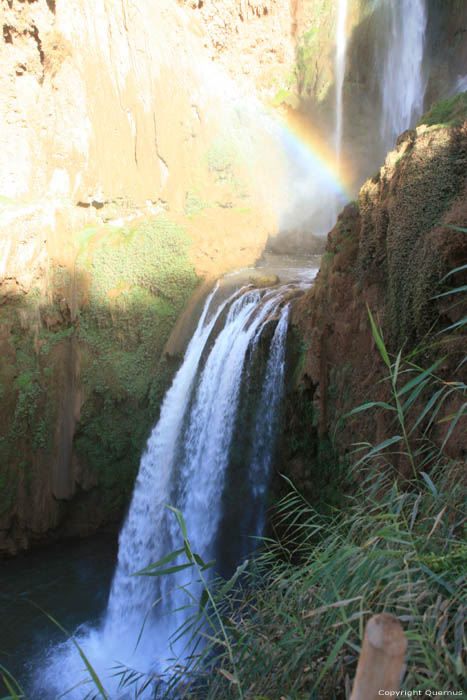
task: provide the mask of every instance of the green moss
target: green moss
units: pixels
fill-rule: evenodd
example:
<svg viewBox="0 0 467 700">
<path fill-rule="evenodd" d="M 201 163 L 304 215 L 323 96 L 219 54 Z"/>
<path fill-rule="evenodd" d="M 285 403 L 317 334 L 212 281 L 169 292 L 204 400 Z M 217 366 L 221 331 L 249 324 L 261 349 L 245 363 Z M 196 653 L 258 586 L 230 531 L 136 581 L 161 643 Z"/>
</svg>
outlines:
<svg viewBox="0 0 467 700">
<path fill-rule="evenodd" d="M 331 251 L 327 251 L 329 252 L 325 252 L 321 259 L 320 266 L 320 271 L 323 275 L 327 273 L 332 265 L 335 257 L 335 253 Z"/>
<path fill-rule="evenodd" d="M 290 107 L 295 108 L 298 106 L 298 101 L 296 95 L 288 89 L 281 88 L 274 97 L 272 102 L 273 106 L 277 107 L 283 104 L 290 106 Z"/>
<path fill-rule="evenodd" d="M 76 450 L 100 475 L 106 508 L 113 510 L 120 508 L 129 497 L 143 447 L 157 415 L 160 402 L 172 375 L 165 362 L 160 361 L 163 348 L 178 317 L 198 282 L 196 275 L 188 260 L 189 240 L 180 228 L 163 217 L 135 227 L 100 233 L 97 241 L 88 240 L 88 247 L 78 261 L 88 271 L 91 280 L 88 303 L 79 311 L 78 338 L 82 361 L 81 379 L 86 395 L 76 437 Z"/>
<path fill-rule="evenodd" d="M 228 140 L 221 138 L 217 138 L 211 145 L 206 154 L 207 163 L 209 171 L 216 173 L 218 181 L 231 181 L 233 177 L 233 168 L 237 159 L 237 154 L 234 145 Z"/>
<path fill-rule="evenodd" d="M 0 512 L 7 512 L 13 507 L 18 489 L 34 488 L 34 475 L 49 472 L 59 407 L 65 391 L 69 391 L 72 372 L 78 372 L 82 399 L 81 418 L 76 430 L 74 449 L 81 463 L 89 466 L 99 477 L 103 520 L 122 507 L 129 497 L 143 447 L 175 368 L 161 358 L 162 350 L 177 319 L 198 281 L 188 258 L 189 240 L 182 229 L 166 219 L 160 217 L 131 228 L 96 227 L 87 229 L 77 235 L 79 255 L 73 279 L 69 270 L 60 266 L 49 272 L 50 283 L 45 295 L 36 286 L 29 293 L 8 298 L 2 307 L 2 324 L 10 348 L 0 360 L 0 385 L 2 389 L 2 437 L 0 441 L 0 483 L 6 487 L 0 498 Z M 78 307 L 76 317 L 70 319 L 69 302 L 64 304 L 63 297 L 69 300 L 73 290 Z"/>
<path fill-rule="evenodd" d="M 333 42 L 334 27 L 335 23 L 334 19 L 335 10 L 329 0 L 316 0 L 313 4 L 312 15 L 310 19 L 310 27 L 298 38 L 296 52 L 296 62 L 294 68 L 294 72 L 299 95 L 306 98 L 311 97 L 319 102 L 324 101 L 331 86 L 328 77 L 324 77 L 323 69 L 326 63 L 330 46 Z"/>
<path fill-rule="evenodd" d="M 463 159 L 459 157 L 465 148 L 462 134 L 455 130 L 445 129 L 434 137 L 419 135 L 419 139 L 397 164 L 391 176 L 391 187 L 386 187 L 382 182 L 376 193 L 364 188 L 358 201 L 362 219 L 357 268 L 357 280 L 369 284 L 375 283 L 385 288 L 387 301 L 384 325 L 389 331 L 389 343 L 391 350 L 406 343 L 415 344 L 439 319 L 433 298 L 441 278 L 446 271 L 442 259 L 429 237 L 465 187 L 466 174 Z"/>
<path fill-rule="evenodd" d="M 75 240 L 78 246 L 79 255 L 86 251 L 89 242 L 97 231 L 99 230 L 99 226 L 88 226 L 83 229 L 75 234 Z"/>
<path fill-rule="evenodd" d="M 206 208 L 210 206 L 209 202 L 205 201 L 196 194 L 193 190 L 189 190 L 186 194 L 184 210 L 185 215 L 191 218 L 202 212 Z"/>
<path fill-rule="evenodd" d="M 425 114 L 421 118 L 418 125 L 425 124 L 429 126 L 439 125 L 448 126 L 460 126 L 467 118 L 467 91 L 448 99 L 435 102 Z"/>
</svg>

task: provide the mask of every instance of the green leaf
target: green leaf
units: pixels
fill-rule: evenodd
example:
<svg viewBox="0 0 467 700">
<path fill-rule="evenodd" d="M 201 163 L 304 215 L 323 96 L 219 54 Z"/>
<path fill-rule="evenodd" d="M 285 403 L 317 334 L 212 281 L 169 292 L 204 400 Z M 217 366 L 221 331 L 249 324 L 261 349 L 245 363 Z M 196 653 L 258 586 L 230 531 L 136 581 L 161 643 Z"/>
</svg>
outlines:
<svg viewBox="0 0 467 700">
<path fill-rule="evenodd" d="M 143 569 L 132 575 L 134 576 L 159 576 L 167 574 L 173 574 L 186 569 L 193 567 L 193 562 L 183 564 L 156 571 L 152 569 Z"/>
<path fill-rule="evenodd" d="M 201 557 L 197 554 L 193 553 L 193 557 L 195 561 L 202 570 L 204 570 L 208 567 L 207 566 Z"/>
<path fill-rule="evenodd" d="M 444 390 L 444 387 L 443 387 L 433 394 L 428 402 L 419 416 L 417 420 L 409 432 L 409 435 L 414 431 L 436 402 Z"/>
<path fill-rule="evenodd" d="M 245 571 L 249 563 L 247 558 L 242 564 L 238 566 L 236 570 L 230 579 L 223 585 L 219 591 L 220 598 L 222 598 L 229 592 L 236 582 L 241 574 Z"/>
<path fill-rule="evenodd" d="M 209 599 L 209 594 L 207 589 L 203 589 L 199 605 L 199 613 L 200 613 L 204 610 Z"/>
<path fill-rule="evenodd" d="M 455 592 L 452 586 L 442 578 L 436 574 L 430 569 L 421 562 L 419 562 L 420 568 L 428 575 L 439 584 L 445 588 L 450 594 L 454 596 Z"/>
<path fill-rule="evenodd" d="M 362 457 L 358 461 L 355 466 L 356 466 L 362 462 L 367 460 L 376 454 L 393 444 L 401 441 L 403 436 L 396 435 L 380 443 L 369 451 L 367 454 Z"/>
<path fill-rule="evenodd" d="M 0 663 L 0 669 L 3 673 L 2 674 L 2 679 L 5 685 L 11 694 L 8 698 L 2 698 L 2 700 L 28 700 L 24 690 L 12 674 Z M 15 690 L 10 681 L 13 683 L 17 690 Z"/>
<path fill-rule="evenodd" d="M 402 389 L 397 392 L 399 397 L 403 395 L 415 387 L 421 382 L 428 377 L 432 375 L 433 371 L 447 358 L 444 356 L 438 360 L 428 369 L 422 372 L 415 377 L 410 380 Z"/>
<path fill-rule="evenodd" d="M 467 233 L 467 228 L 465 228 L 450 224 L 442 224 L 441 222 L 437 222 L 438 224 L 447 228 L 451 228 L 451 229 L 466 233 Z"/>
<path fill-rule="evenodd" d="M 395 412 L 396 410 L 394 407 L 387 403 L 378 401 L 373 401 L 361 405 L 347 413 L 345 417 L 356 414 L 363 411 L 368 410 L 375 407 L 380 407 Z"/>
<path fill-rule="evenodd" d="M 423 471 L 420 472 L 420 473 L 422 477 L 428 486 L 434 497 L 437 502 L 439 500 L 439 496 L 437 490 L 430 477 Z"/>
<path fill-rule="evenodd" d="M 446 328 L 438 332 L 440 333 L 444 333 L 467 324 L 467 316 L 464 316 L 461 320 L 453 324 L 452 324 Z"/>
<path fill-rule="evenodd" d="M 416 387 L 402 407 L 402 413 L 404 413 L 415 401 L 421 393 L 426 386 L 432 382 L 431 377 L 426 378 L 420 383 Z"/>
<path fill-rule="evenodd" d="M 1 700 L 20 700 L 25 697 L 22 695 L 18 695 L 9 682 L 5 675 L 2 674 L 2 679 L 10 694 L 11 695 L 6 697 Z"/>
<path fill-rule="evenodd" d="M 367 303 L 367 310 L 369 315 L 373 336 L 380 353 L 386 365 L 391 369 L 391 364 L 389 358 L 384 342 L 384 340 L 381 333 L 379 332 L 375 322 Z"/>
<path fill-rule="evenodd" d="M 444 292 L 433 297 L 432 298 L 434 299 L 439 298 L 450 295 L 467 291 L 467 285 L 463 285 L 463 286 L 458 287 L 448 291 Z"/>
<path fill-rule="evenodd" d="M 463 271 L 467 269 L 467 265 L 464 264 L 464 265 L 458 267 L 450 271 L 439 281 L 442 282 L 450 276 L 460 271 Z"/>
<path fill-rule="evenodd" d="M 393 375 L 393 382 L 394 386 L 396 384 L 400 366 L 400 364 L 402 356 L 402 351 L 400 350 L 397 356 L 396 361 L 394 364 Z"/>
<path fill-rule="evenodd" d="M 186 524 L 183 516 L 180 510 L 172 506 L 168 505 L 166 506 L 174 513 L 178 523 L 183 536 L 186 541 L 187 539 L 187 533 Z"/>
<path fill-rule="evenodd" d="M 187 557 L 190 562 L 193 562 L 193 553 L 189 542 L 185 537 L 184 542 L 184 551 Z"/>
<path fill-rule="evenodd" d="M 459 408 L 454 418 L 451 423 L 448 431 L 446 435 L 440 448 L 440 453 L 442 452 L 454 429 L 461 416 L 467 414 L 467 402 L 464 402 Z"/>
<path fill-rule="evenodd" d="M 322 669 L 314 686 L 315 690 L 318 687 L 322 679 L 328 670 L 332 665 L 338 654 L 340 650 L 346 641 L 352 630 L 348 629 L 338 638 Z"/>
<path fill-rule="evenodd" d="M 64 633 L 68 635 L 73 644 L 76 648 L 90 675 L 94 684 L 98 690 L 103 700 L 110 700 L 98 676 L 86 655 L 72 635 L 67 632 L 53 617 L 47 614 L 47 615 Z"/>
<path fill-rule="evenodd" d="M 172 561 L 185 551 L 184 548 L 174 551 L 163 557 L 156 562 L 147 566 L 142 570 L 147 571 L 154 569 L 156 569 Z M 137 573 L 132 575 L 138 575 Z"/>
</svg>

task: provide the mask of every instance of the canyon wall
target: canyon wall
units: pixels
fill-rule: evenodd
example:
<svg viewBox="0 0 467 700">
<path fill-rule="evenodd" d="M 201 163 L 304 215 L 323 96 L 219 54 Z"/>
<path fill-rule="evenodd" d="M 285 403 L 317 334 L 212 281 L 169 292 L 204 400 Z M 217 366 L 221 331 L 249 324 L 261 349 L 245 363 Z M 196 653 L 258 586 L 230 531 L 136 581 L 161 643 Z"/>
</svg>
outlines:
<svg viewBox="0 0 467 700">
<path fill-rule="evenodd" d="M 278 52 L 292 55 L 287 2 L 243 3 L 226 3 L 225 8 L 207 4 L 203 12 L 215 12 L 217 20 L 207 27 L 195 5 L 168 0 L 113 3 L 103 0 L 1 0 L 0 111 L 3 119 L 0 140 L 0 386 L 3 408 L 0 419 L 0 550 L 13 552 L 43 538 L 91 532 L 102 523 L 120 517 L 131 491 L 143 446 L 178 359 L 162 352 L 178 317 L 201 279 L 201 296 L 215 277 L 231 268 L 254 263 L 275 227 L 274 191 L 278 166 L 252 100 L 242 109 L 242 94 L 256 91 L 246 70 L 236 75 L 238 61 L 231 56 L 232 72 L 220 60 L 222 27 L 228 44 L 232 37 L 232 13 L 237 17 L 237 36 L 242 47 L 274 28 Z M 259 161 L 270 164 L 271 179 L 255 177 Z M 263 45 L 250 50 L 250 57 L 263 55 Z"/>
<path fill-rule="evenodd" d="M 0 551 L 14 552 L 44 538 L 92 532 L 103 523 L 122 517 L 145 441 L 184 344 L 170 336 L 189 299 L 199 300 L 215 277 L 232 268 L 253 264 L 295 194 L 276 121 L 268 110 L 275 109 L 286 125 L 294 110 L 319 138 L 328 139 L 334 111 L 335 4 L 326 0 L 123 0 L 118 4 L 105 0 L 1 0 L 0 109 L 0 393 L 3 408 L 0 418 Z M 347 27 L 349 39 L 344 88 L 344 150 L 354 189 L 384 159 L 378 140 L 378 93 L 371 65 L 381 28 L 373 1 L 350 0 Z M 430 42 L 427 95 L 432 99 L 459 77 L 465 54 L 465 6 L 453 1 L 429 4 L 428 35 Z"/>
</svg>

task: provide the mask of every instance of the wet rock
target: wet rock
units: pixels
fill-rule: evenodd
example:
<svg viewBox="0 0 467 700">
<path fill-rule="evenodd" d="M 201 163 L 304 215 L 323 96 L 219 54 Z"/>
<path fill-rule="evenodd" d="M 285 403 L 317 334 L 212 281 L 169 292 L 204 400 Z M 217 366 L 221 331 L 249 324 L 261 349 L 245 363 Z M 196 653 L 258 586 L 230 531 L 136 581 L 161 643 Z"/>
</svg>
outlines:
<svg viewBox="0 0 467 700">
<path fill-rule="evenodd" d="M 279 276 L 274 274 L 268 275 L 262 275 L 257 277 L 253 277 L 253 276 L 249 278 L 250 283 L 257 288 L 265 288 L 273 286 L 279 284 L 280 280 Z"/>
</svg>

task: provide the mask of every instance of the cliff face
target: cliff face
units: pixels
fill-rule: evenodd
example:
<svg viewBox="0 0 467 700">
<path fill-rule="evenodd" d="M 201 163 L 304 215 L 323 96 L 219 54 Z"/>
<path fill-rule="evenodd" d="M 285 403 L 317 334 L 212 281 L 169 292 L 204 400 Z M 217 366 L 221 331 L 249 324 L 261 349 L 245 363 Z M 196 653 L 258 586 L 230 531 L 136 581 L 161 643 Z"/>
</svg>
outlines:
<svg viewBox="0 0 467 700">
<path fill-rule="evenodd" d="M 324 0 L 311 3 L 300 0 L 121 0 L 1 0 L 2 48 L 0 55 L 0 393 L 4 410 L 0 417 L 0 550 L 15 551 L 43 537 L 90 532 L 103 522 L 119 516 L 129 496 L 143 445 L 177 361 L 168 354 L 181 343 L 166 342 L 201 277 L 208 282 L 230 268 L 252 264 L 277 228 L 278 213 L 290 205 L 284 196 L 287 165 L 260 100 L 281 109 L 291 104 L 319 131 L 329 134 L 334 106 L 335 4 Z M 372 108 L 378 100 L 371 91 L 370 66 L 379 29 L 372 2 L 350 0 L 348 21 L 349 45 L 344 91 L 345 141 L 355 141 L 363 155 L 354 158 L 355 181 L 381 160 L 376 137 L 378 129 Z M 429 17 L 430 27 L 441 26 L 440 40 L 432 44 L 429 93 L 433 98 L 460 68 L 463 43 L 454 41 L 466 17 L 460 3 L 448 1 Z M 449 62 L 442 57 L 445 45 L 453 43 Z"/>
<path fill-rule="evenodd" d="M 296 352 L 296 368 L 286 407 L 286 430 L 280 456 L 296 483 L 317 500 L 321 491 L 330 502 L 338 489 L 343 475 L 336 472 L 336 463 L 353 449 L 352 444 L 364 440 L 375 445 L 396 434 L 391 414 L 382 408 L 346 416 L 353 408 L 370 401 L 390 401 L 388 371 L 377 349 L 370 325 L 368 307 L 382 330 L 386 344 L 394 359 L 401 348 L 404 357 L 416 348 L 427 348 L 412 360 L 427 368 L 437 358 L 447 355 L 436 372 L 443 381 L 465 381 L 465 366 L 458 367 L 465 352 L 466 334 L 451 334 L 447 345 L 439 345 L 439 331 L 465 316 L 465 297 L 454 304 L 452 297 L 433 298 L 448 287 L 440 282 L 446 272 L 467 263 L 466 234 L 450 226 L 465 226 L 467 219 L 467 129 L 464 94 L 458 101 L 464 105 L 457 126 L 423 124 L 401 136 L 396 150 L 389 154 L 382 169 L 363 185 L 357 201 L 346 206 L 328 237 L 326 251 L 314 288 L 293 306 L 293 335 Z M 455 414 L 461 404 L 461 397 L 453 393 L 443 406 L 429 436 L 439 446 L 447 433 L 449 422 L 443 422 L 443 417 Z M 446 451 L 453 459 L 464 460 L 467 447 L 465 431 L 461 421 L 447 442 Z M 390 462 L 402 473 L 410 476 L 410 466 L 403 456 L 394 455 Z M 416 402 L 407 412 L 412 425 L 424 404 Z M 453 286 L 465 284 L 465 273 L 450 278 Z M 429 113 L 427 122 L 433 122 L 432 113 L 442 114 L 443 106 Z M 414 445 L 420 433 L 414 432 Z"/>
<path fill-rule="evenodd" d="M 253 263 L 275 225 L 275 211 L 267 205 L 266 193 L 274 198 L 275 177 L 259 184 L 254 172 L 259 159 L 268 159 L 268 142 L 253 106 L 240 115 L 239 95 L 251 88 L 249 72 L 232 68 L 233 82 L 221 60 L 220 26 L 228 43 L 232 37 L 231 15 L 240 13 L 238 31 L 242 48 L 273 26 L 284 53 L 290 52 L 287 3 L 270 2 L 260 9 L 234 2 L 219 8 L 207 4 L 202 13 L 216 12 L 217 22 L 208 27 L 197 6 L 166 0 L 142 3 L 75 0 L 1 1 L 2 41 L 0 83 L 0 325 L 1 457 L 0 550 L 15 551 L 42 537 L 91 532 L 101 523 L 119 516 L 129 496 L 142 449 L 173 368 L 173 360 L 161 357 L 170 332 L 200 278 L 210 280 L 230 268 Z M 261 43 L 249 55 L 264 53 Z"/>
</svg>

